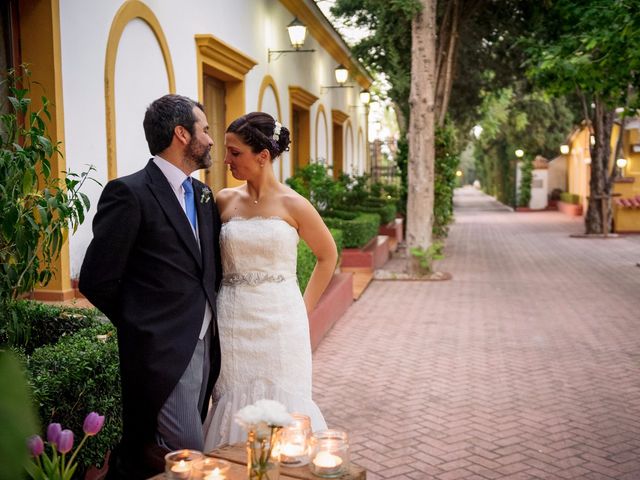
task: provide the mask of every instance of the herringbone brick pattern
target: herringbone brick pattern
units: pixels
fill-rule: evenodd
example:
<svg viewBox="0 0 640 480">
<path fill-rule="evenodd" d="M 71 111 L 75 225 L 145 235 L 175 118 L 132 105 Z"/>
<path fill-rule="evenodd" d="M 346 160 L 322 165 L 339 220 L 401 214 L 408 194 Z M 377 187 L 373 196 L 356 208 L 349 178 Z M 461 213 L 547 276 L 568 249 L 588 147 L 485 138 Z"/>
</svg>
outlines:
<svg viewBox="0 0 640 480">
<path fill-rule="evenodd" d="M 640 267 L 640 236 L 605 240 L 569 238 L 569 233 L 583 233 L 582 222 L 556 213 L 514 213 L 471 188 L 456 193 L 456 216 L 439 269 L 453 274 L 453 280 L 441 282 L 410 282 L 374 281 L 323 341 L 314 355 L 314 395 L 330 426 L 344 428 L 351 434 L 352 461 L 368 470 L 368 480 L 469 479 L 640 479 Z"/>
</svg>

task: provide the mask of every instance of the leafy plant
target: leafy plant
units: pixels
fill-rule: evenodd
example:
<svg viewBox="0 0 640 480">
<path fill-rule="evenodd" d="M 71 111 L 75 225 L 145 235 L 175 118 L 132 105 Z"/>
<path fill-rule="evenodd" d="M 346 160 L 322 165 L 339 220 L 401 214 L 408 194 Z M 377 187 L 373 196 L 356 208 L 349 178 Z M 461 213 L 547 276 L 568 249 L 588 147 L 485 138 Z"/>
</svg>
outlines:
<svg viewBox="0 0 640 480">
<path fill-rule="evenodd" d="M 51 119 L 50 104 L 46 97 L 41 97 L 41 107 L 35 107 L 30 97 L 29 71 L 24 67 L 19 71 L 11 70 L 5 80 L 8 93 L 7 113 L 0 114 L 0 304 L 5 305 L 10 300 L 30 291 L 38 284 L 46 285 L 54 275 L 53 264 L 60 252 L 70 226 L 74 232 L 84 220 L 85 213 L 90 207 L 89 198 L 80 191 L 94 166 L 80 174 L 65 172 L 63 179 L 59 178 L 60 172 L 52 171 L 51 158 L 55 155 L 61 155 L 59 144 L 54 144 L 47 132 L 46 121 Z"/>
<path fill-rule="evenodd" d="M 342 184 L 333 180 L 329 175 L 325 166 L 318 163 L 310 163 L 303 168 L 296 171 L 297 172 L 285 182 L 293 189 L 309 200 L 319 212 L 323 212 L 335 205 L 344 203 L 345 188 Z"/>
<path fill-rule="evenodd" d="M 84 436 L 79 444 L 68 460 L 66 456 L 73 448 L 74 438 L 73 432 L 67 429 L 62 430 L 60 423 L 53 423 L 48 426 L 47 433 L 47 439 L 51 452 L 51 456 L 45 452 L 45 443 L 40 435 L 35 435 L 29 438 L 28 444 L 33 460 L 27 464 L 27 471 L 33 480 L 71 480 L 78 466 L 75 461 L 77 456 L 89 437 L 95 436 L 102 428 L 105 418 L 92 411 L 85 419 L 83 425 Z"/>
<path fill-rule="evenodd" d="M 84 328 L 96 325 L 99 312 L 92 308 L 81 308 L 59 305 L 53 305 L 27 300 L 15 300 L 6 304 L 0 315 L 0 344 L 6 344 L 13 347 L 22 348 L 27 354 L 31 354 L 35 348 L 48 344 L 56 343 L 63 336 L 72 334 Z"/>
<path fill-rule="evenodd" d="M 432 232 L 436 238 L 443 238 L 447 236 L 448 232 L 448 226 L 453 220 L 453 196 L 456 185 L 456 171 L 458 167 L 460 159 L 460 154 L 456 139 L 457 133 L 455 128 L 451 122 L 447 121 L 443 127 L 437 128 L 436 133 L 436 151 L 435 170 L 434 193 L 434 218 Z"/>
<path fill-rule="evenodd" d="M 298 243 L 297 250 L 297 267 L 296 271 L 299 288 L 303 294 L 307 285 L 316 263 L 316 258 L 315 256 L 307 244 L 302 240 Z M 329 229 L 332 235 L 336 244 L 339 255 L 342 250 L 343 238 L 343 234 L 341 230 L 335 229 Z M 340 262 L 340 258 L 338 258 L 338 265 Z"/>
<path fill-rule="evenodd" d="M 420 273 L 427 275 L 433 273 L 433 262 L 444 258 L 443 251 L 444 246 L 442 242 L 434 242 L 426 249 L 415 247 L 410 248 L 410 252 L 420 268 Z"/>
<path fill-rule="evenodd" d="M 37 420 L 26 384 L 23 365 L 20 359 L 21 355 L 16 356 L 10 351 L 0 350 L 0 383 L 3 387 L 0 391 L 0 438 L 0 480 L 13 480 L 22 478 L 24 474 L 24 466 L 27 460 L 27 451 L 25 447 L 25 442 L 28 436 L 38 429 Z"/>
<path fill-rule="evenodd" d="M 533 162 L 531 158 L 526 158 L 523 163 L 521 170 L 521 179 L 519 196 L 518 201 L 518 205 L 521 207 L 528 207 L 531 199 L 531 189 L 533 166 Z"/>
<path fill-rule="evenodd" d="M 88 411 L 97 411 L 106 416 L 106 420 L 101 435 L 85 446 L 78 456 L 79 471 L 94 465 L 100 465 L 107 451 L 115 446 L 121 435 L 121 396 L 118 351 L 115 329 L 109 322 L 90 328 L 85 328 L 55 344 L 42 347 L 35 350 L 28 360 L 29 381 L 42 425 L 54 422 L 59 423 L 74 431 L 80 431 L 83 426 L 84 413 Z M 105 341 L 98 340 L 97 335 L 106 335 Z"/>
</svg>

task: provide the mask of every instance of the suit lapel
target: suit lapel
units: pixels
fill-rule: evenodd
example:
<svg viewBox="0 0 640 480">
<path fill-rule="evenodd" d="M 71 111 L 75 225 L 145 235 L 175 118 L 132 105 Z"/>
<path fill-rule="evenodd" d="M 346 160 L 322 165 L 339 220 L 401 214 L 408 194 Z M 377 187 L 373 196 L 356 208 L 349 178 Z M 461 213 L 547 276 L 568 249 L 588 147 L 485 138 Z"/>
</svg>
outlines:
<svg viewBox="0 0 640 480">
<path fill-rule="evenodd" d="M 202 256 L 189 221 L 175 195 L 168 181 L 160 169 L 151 160 L 145 169 L 150 177 L 151 181 L 148 185 L 150 189 L 169 221 L 200 267 L 202 269 Z"/>
</svg>

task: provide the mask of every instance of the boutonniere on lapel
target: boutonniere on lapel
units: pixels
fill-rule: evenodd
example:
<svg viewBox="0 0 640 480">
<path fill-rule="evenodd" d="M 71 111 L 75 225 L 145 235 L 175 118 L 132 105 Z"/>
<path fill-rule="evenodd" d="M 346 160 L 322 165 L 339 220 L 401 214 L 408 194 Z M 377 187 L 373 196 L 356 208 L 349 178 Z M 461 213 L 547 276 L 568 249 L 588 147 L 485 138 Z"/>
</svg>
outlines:
<svg viewBox="0 0 640 480">
<path fill-rule="evenodd" d="M 200 201 L 202 205 L 208 203 L 211 199 L 211 190 L 207 187 L 205 186 L 202 190 Z"/>
</svg>

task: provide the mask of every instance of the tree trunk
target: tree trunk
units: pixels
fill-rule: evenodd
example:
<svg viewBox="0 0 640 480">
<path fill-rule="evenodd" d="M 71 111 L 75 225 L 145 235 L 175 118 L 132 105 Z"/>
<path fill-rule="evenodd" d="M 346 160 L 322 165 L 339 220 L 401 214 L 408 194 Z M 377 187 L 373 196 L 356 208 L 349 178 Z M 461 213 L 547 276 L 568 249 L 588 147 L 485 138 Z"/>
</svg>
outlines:
<svg viewBox="0 0 640 480">
<path fill-rule="evenodd" d="M 436 79 L 436 0 L 420 0 L 423 7 L 422 11 L 416 15 L 412 22 L 412 48 L 410 106 L 409 133 L 408 189 L 406 241 L 409 248 L 427 249 L 431 245 L 434 200 L 435 128 L 435 114 L 434 110 Z M 417 271 L 417 262 L 410 262 L 413 273 Z"/>
<path fill-rule="evenodd" d="M 610 202 L 609 163 L 611 155 L 611 134 L 615 114 L 614 110 L 607 110 L 606 106 L 600 99 L 596 98 L 593 124 L 595 143 L 591 148 L 591 167 L 590 190 L 588 208 L 585 218 L 585 229 L 587 234 L 601 234 L 609 231 L 611 221 Z M 606 231 L 605 227 L 605 221 L 604 216 L 606 216 Z"/>
</svg>

